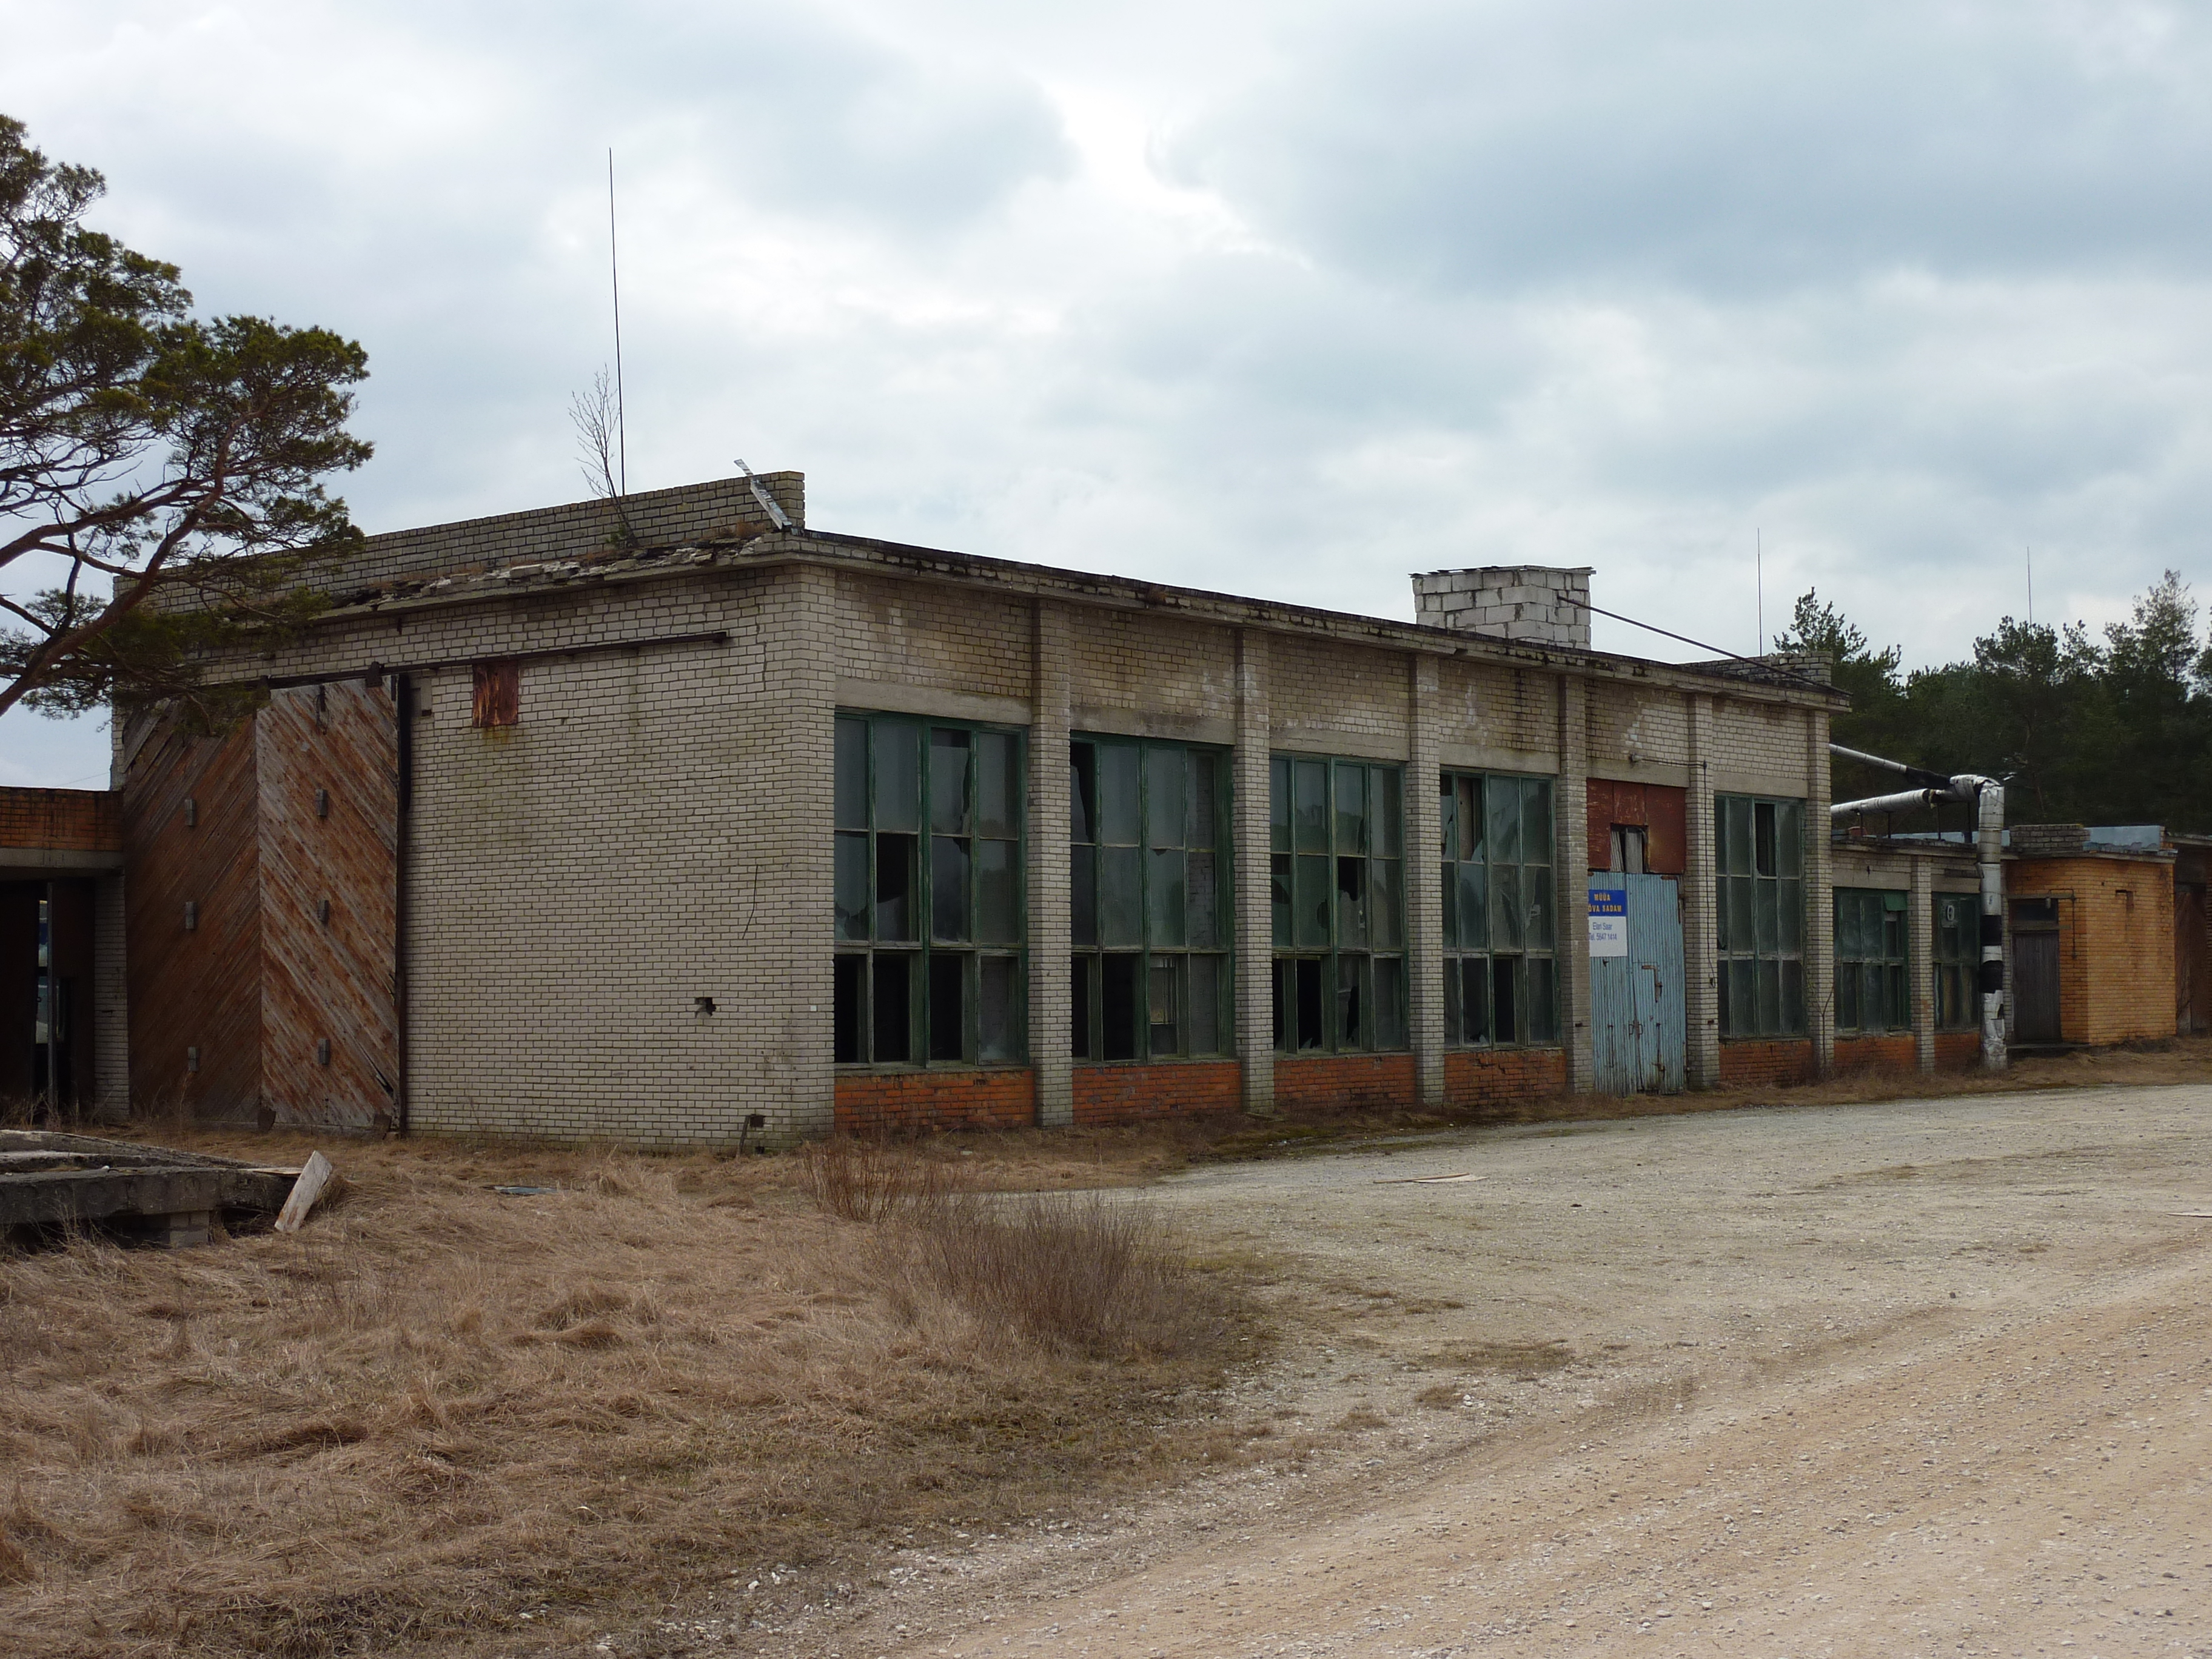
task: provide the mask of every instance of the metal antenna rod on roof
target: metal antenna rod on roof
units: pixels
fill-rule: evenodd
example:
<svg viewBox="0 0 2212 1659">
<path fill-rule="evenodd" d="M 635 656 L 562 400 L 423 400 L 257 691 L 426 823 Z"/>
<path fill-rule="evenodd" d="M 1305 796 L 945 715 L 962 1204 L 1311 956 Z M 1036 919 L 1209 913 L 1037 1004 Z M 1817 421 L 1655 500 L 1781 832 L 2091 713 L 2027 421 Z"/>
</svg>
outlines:
<svg viewBox="0 0 2212 1659">
<path fill-rule="evenodd" d="M 2032 629 L 2033 625 L 2033 564 L 2032 544 L 2026 545 L 2027 617 L 2028 625 Z"/>
<path fill-rule="evenodd" d="M 1764 630 L 1763 611 L 1763 530 L 1755 527 L 1755 591 L 1758 634 L 1754 656 L 1764 656 L 1766 653 L 1766 639 Z"/>
<path fill-rule="evenodd" d="M 626 461 L 626 425 L 624 418 L 623 383 L 619 309 L 618 253 L 617 234 L 614 153 L 611 146 L 608 150 L 611 281 L 614 331 L 614 355 L 617 402 L 618 494 L 627 495 Z"/>
</svg>

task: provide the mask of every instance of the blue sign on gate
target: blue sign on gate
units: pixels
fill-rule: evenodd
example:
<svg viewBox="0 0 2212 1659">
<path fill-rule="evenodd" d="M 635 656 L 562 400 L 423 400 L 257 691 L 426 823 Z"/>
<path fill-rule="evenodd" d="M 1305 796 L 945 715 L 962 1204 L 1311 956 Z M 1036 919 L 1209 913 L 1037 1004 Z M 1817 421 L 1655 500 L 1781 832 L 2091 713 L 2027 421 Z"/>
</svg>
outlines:
<svg viewBox="0 0 2212 1659">
<path fill-rule="evenodd" d="M 1629 950 L 1627 893 L 1626 888 L 1589 888 L 1589 947 L 1591 957 L 1625 957 Z"/>
</svg>

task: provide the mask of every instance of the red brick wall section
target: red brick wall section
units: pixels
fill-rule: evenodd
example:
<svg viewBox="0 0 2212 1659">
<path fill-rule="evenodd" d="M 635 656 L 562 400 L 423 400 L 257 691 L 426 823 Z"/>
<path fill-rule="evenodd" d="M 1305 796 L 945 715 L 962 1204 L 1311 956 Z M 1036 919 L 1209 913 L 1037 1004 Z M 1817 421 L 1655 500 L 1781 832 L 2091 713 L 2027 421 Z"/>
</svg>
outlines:
<svg viewBox="0 0 2212 1659">
<path fill-rule="evenodd" d="M 1838 1038 L 1835 1043 L 1835 1071 L 1839 1074 L 1888 1072 L 1910 1072 L 1917 1069 L 1917 1051 L 1913 1036 L 1909 1033 Z"/>
<path fill-rule="evenodd" d="M 1766 1041 L 1723 1041 L 1720 1052 L 1721 1082 L 1724 1085 L 1779 1085 L 1810 1082 L 1814 1079 L 1814 1047 L 1808 1039 Z"/>
<path fill-rule="evenodd" d="M 1410 1054 L 1277 1058 L 1273 1070 L 1274 1103 L 1279 1109 L 1402 1108 L 1415 1104 L 1416 1087 L 1414 1060 Z"/>
<path fill-rule="evenodd" d="M 1938 1071 L 1960 1071 L 1972 1069 L 1979 1064 L 1981 1054 L 1981 1036 L 1978 1030 L 1938 1033 L 1935 1038 L 1935 1063 Z"/>
<path fill-rule="evenodd" d="M 1235 1060 L 1079 1066 L 1073 1073 L 1073 1115 L 1079 1125 L 1115 1125 L 1149 1120 L 1237 1111 L 1241 1109 L 1241 1066 Z"/>
<path fill-rule="evenodd" d="M 1565 1051 L 1555 1049 L 1446 1050 L 1444 1069 L 1446 1104 L 1462 1109 L 1541 1097 L 1564 1091 L 1567 1085 Z"/>
<path fill-rule="evenodd" d="M 1035 1074 L 1026 1068 L 839 1075 L 835 1084 L 835 1127 L 838 1133 L 856 1134 L 1019 1127 L 1035 1124 Z"/>
<path fill-rule="evenodd" d="M 117 792 L 0 787 L 0 847 L 57 851 L 119 852 L 123 841 L 121 798 Z"/>
</svg>

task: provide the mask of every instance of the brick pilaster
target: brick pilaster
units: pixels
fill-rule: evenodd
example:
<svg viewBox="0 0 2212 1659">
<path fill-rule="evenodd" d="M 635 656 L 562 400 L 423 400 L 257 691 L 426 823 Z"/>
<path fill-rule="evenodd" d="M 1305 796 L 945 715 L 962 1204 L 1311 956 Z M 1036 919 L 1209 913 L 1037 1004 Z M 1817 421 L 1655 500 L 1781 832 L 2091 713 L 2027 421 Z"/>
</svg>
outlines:
<svg viewBox="0 0 2212 1659">
<path fill-rule="evenodd" d="M 1687 794 L 1686 820 L 1686 871 L 1683 880 L 1686 1083 L 1693 1090 L 1718 1086 L 1720 1076 L 1717 995 L 1716 881 L 1717 874 L 1712 765 L 1714 743 L 1712 698 L 1705 693 L 1687 696 Z"/>
<path fill-rule="evenodd" d="M 1232 816 L 1236 839 L 1236 1044 L 1242 1071 L 1243 1110 L 1258 1115 L 1273 1114 L 1273 943 L 1270 873 L 1270 744 L 1267 637 L 1258 630 L 1243 628 L 1237 634 L 1236 738 L 1234 750 Z"/>
<path fill-rule="evenodd" d="M 1570 1092 L 1589 1092 L 1595 1084 L 1588 924 L 1589 861 L 1588 842 L 1588 718 L 1586 683 L 1576 675 L 1561 675 L 1559 684 L 1559 773 L 1554 789 L 1554 873 L 1556 884 L 1555 971 L 1560 1004 L 1559 1015 Z"/>
<path fill-rule="evenodd" d="M 1033 606 L 1033 709 L 1030 743 L 1028 841 L 1029 1052 L 1036 1076 L 1036 1117 L 1042 1127 L 1062 1127 L 1073 1122 L 1070 869 L 1071 797 L 1069 751 L 1071 689 L 1069 626 L 1065 608 L 1040 600 Z"/>
<path fill-rule="evenodd" d="M 1409 658 L 1409 752 L 1405 783 L 1405 813 L 1410 1036 L 1415 1060 L 1417 1099 L 1423 1108 L 1441 1108 L 1445 1097 L 1445 1071 L 1438 781 L 1437 726 L 1438 671 L 1436 658 L 1417 653 Z"/>
<path fill-rule="evenodd" d="M 1806 723 L 1808 795 L 1805 810 L 1805 888 L 1808 909 L 1804 938 L 1804 974 L 1808 1025 L 1814 1043 L 1815 1073 L 1825 1078 L 1833 1069 L 1835 1037 L 1832 865 L 1829 805 L 1828 715 L 1825 710 L 1807 710 Z"/>
</svg>

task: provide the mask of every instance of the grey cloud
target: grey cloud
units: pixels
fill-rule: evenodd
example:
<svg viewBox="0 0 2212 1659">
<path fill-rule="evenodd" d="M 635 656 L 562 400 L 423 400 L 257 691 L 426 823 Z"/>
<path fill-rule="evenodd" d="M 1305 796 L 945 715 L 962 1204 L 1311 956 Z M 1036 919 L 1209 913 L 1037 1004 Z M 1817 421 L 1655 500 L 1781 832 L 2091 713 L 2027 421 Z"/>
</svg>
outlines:
<svg viewBox="0 0 2212 1659">
<path fill-rule="evenodd" d="M 1538 0 L 1443 6 L 1416 0 L 1344 16 L 1296 44 L 1285 69 L 1165 147 L 1164 166 L 1179 179 L 1215 188 L 1272 231 L 1317 254 L 1392 280 L 1477 286 L 1656 282 L 1719 293 L 1914 264 L 1953 271 L 2204 269 L 2212 239 L 2205 211 L 2212 174 L 2212 24 L 2194 9 L 1883 1 L 1850 7 L 1795 7 L 1737 0 L 1662 8 L 1632 0 L 1561 6 Z"/>
</svg>

